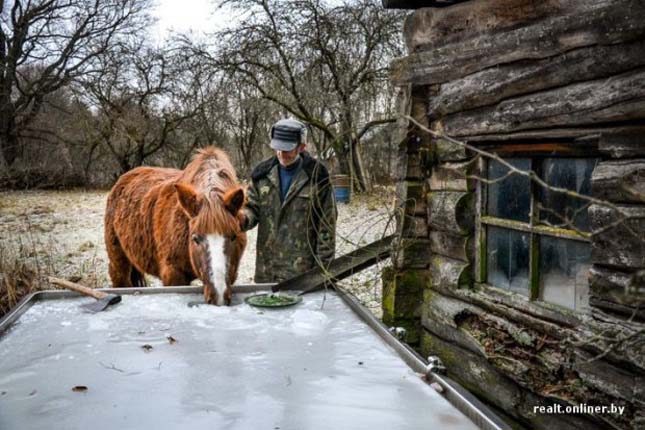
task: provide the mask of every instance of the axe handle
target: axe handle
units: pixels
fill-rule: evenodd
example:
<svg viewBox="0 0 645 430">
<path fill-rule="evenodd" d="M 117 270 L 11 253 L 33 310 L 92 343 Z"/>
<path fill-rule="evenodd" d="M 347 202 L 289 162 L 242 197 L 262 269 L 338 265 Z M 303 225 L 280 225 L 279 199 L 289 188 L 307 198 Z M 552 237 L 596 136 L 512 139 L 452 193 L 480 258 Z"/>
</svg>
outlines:
<svg viewBox="0 0 645 430">
<path fill-rule="evenodd" d="M 108 294 L 79 284 L 62 279 L 53 277 L 49 277 L 48 279 L 50 283 L 63 287 L 100 300 L 108 296 Z"/>
</svg>

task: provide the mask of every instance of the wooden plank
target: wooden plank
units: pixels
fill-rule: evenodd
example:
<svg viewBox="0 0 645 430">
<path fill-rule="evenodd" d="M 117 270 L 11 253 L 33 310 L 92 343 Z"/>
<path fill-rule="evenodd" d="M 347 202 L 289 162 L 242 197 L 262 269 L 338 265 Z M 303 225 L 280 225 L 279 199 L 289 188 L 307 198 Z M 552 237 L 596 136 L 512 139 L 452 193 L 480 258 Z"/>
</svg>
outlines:
<svg viewBox="0 0 645 430">
<path fill-rule="evenodd" d="M 438 118 L 448 114 L 494 104 L 511 97 L 584 81 L 606 77 L 630 70 L 639 66 L 645 66 L 645 39 L 630 43 L 614 45 L 600 45 L 582 48 L 544 59 L 521 61 L 486 69 L 441 85 L 438 93 L 430 98 L 428 113 L 431 117 Z"/>
<path fill-rule="evenodd" d="M 562 0 L 549 3 L 545 9 L 536 12 L 536 19 L 523 25 L 522 15 L 518 13 L 519 19 L 511 18 L 510 24 L 495 24 L 495 18 L 489 10 L 482 9 L 482 16 L 476 20 L 481 25 L 471 24 L 464 16 L 460 22 L 457 16 L 451 21 L 457 32 L 448 26 L 444 38 L 439 30 L 432 31 L 432 27 L 420 22 L 417 26 L 422 33 L 414 36 L 413 40 L 408 36 L 409 51 L 413 53 L 407 57 L 393 61 L 391 68 L 391 78 L 397 86 L 413 82 L 417 85 L 441 83 L 460 78 L 490 67 L 522 60 L 547 58 L 573 49 L 597 45 L 608 45 L 640 39 L 645 35 L 645 3 L 640 0 L 618 0 L 610 2 L 599 0 Z M 491 1 L 502 7 L 507 6 L 503 0 Z M 459 33 L 458 29 L 469 28 L 474 25 L 475 29 Z M 435 15 L 433 23 L 441 21 L 439 16 Z M 455 9 L 465 7 L 471 3 L 455 6 Z M 488 16 L 493 23 L 487 28 Z"/>
<path fill-rule="evenodd" d="M 480 135 L 498 133 L 508 133 L 521 130 L 551 127 L 576 126 L 630 120 L 645 119 L 645 69 L 639 69 L 609 78 L 574 84 L 551 90 L 505 100 L 492 107 L 485 107 L 450 115 L 437 122 L 434 127 L 441 129 L 448 135 L 457 136 Z"/>
<path fill-rule="evenodd" d="M 327 285 L 339 281 L 389 257 L 392 250 L 392 243 L 394 236 L 387 236 L 342 256 L 338 257 L 331 261 L 328 267 L 322 268 L 316 268 L 302 274 L 279 283 L 272 287 L 273 292 L 284 290 L 304 289 L 304 292 L 314 291 Z"/>
<path fill-rule="evenodd" d="M 645 203 L 645 159 L 631 160 L 609 161 L 599 163 L 593 171 L 592 180 L 592 189 L 594 197 L 609 201 L 623 203 Z"/>
</svg>

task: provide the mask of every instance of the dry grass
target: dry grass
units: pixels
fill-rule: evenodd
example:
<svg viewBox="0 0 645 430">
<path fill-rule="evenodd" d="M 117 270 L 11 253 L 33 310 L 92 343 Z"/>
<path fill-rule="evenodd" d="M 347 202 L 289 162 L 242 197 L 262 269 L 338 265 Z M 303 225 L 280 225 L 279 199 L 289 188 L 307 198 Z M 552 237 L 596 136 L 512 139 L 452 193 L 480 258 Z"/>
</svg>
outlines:
<svg viewBox="0 0 645 430">
<path fill-rule="evenodd" d="M 46 282 L 46 276 L 54 276 L 79 282 L 90 287 L 105 286 L 106 270 L 103 256 L 104 250 L 101 246 L 102 216 L 105 191 L 89 191 L 71 190 L 69 191 L 50 191 L 0 192 L 0 316 L 6 313 L 24 296 L 35 291 L 53 288 Z"/>
<path fill-rule="evenodd" d="M 5 251 L 0 251 L 0 318 L 10 310 L 25 296 L 37 290 L 40 284 L 39 280 L 38 271 L 32 264 L 28 258 L 22 258 L 18 255 L 10 255 Z"/>
</svg>

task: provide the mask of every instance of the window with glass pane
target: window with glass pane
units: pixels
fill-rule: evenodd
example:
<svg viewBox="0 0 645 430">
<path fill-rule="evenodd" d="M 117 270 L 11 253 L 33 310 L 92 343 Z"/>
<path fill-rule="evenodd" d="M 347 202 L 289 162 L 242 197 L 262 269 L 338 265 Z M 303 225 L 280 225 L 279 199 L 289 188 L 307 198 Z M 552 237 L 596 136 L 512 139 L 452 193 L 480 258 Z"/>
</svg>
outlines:
<svg viewBox="0 0 645 430">
<path fill-rule="evenodd" d="M 575 197 L 557 189 L 573 191 L 581 195 L 589 195 L 591 191 L 591 175 L 598 159 L 578 158 L 537 157 L 533 158 L 509 158 L 504 160 L 510 165 L 523 171 L 533 171 L 552 188 L 544 189 L 532 183 L 528 177 L 512 171 L 502 163 L 492 160 L 486 164 L 487 182 L 485 186 L 481 231 L 485 232 L 486 248 L 484 281 L 490 285 L 526 296 L 572 309 L 584 311 L 588 305 L 588 288 L 587 273 L 589 269 L 590 247 L 588 240 L 589 222 L 587 213 L 588 201 L 583 198 Z"/>
<path fill-rule="evenodd" d="M 552 191 L 548 189 L 540 189 L 539 206 L 539 220 L 544 223 L 559 227 L 584 231 L 589 231 L 589 222 L 587 212 L 589 202 L 578 198 L 569 196 L 561 192 Z M 591 175 L 596 163 L 596 159 L 550 158 L 545 158 L 542 163 L 542 176 L 545 182 L 551 186 L 574 191 L 579 194 L 586 195 L 591 195 Z"/>
<path fill-rule="evenodd" d="M 530 179 L 526 176 L 511 172 L 509 168 L 496 161 L 491 160 L 488 166 L 488 198 L 487 207 L 489 215 L 501 218 L 528 222 L 530 213 Z M 527 171 L 531 170 L 531 160 L 524 158 L 504 160 L 509 164 L 518 169 L 523 171 Z"/>
<path fill-rule="evenodd" d="M 518 231 L 490 226 L 487 231 L 487 241 L 488 265 L 487 282 L 498 287 L 523 294 L 529 296 L 528 280 L 529 272 L 529 235 Z"/>
</svg>

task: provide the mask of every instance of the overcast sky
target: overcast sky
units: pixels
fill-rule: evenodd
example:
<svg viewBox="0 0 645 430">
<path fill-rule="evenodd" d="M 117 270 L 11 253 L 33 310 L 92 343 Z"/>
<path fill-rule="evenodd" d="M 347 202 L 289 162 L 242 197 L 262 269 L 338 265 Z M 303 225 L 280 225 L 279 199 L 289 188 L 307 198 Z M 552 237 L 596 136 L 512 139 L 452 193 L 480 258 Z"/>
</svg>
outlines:
<svg viewBox="0 0 645 430">
<path fill-rule="evenodd" d="M 157 6 L 156 11 L 153 11 L 153 15 L 159 19 L 155 31 L 155 36 L 161 41 L 168 31 L 187 32 L 191 30 L 197 32 L 212 31 L 226 22 L 226 12 L 222 10 L 216 10 L 212 0 L 185 0 L 181 1 L 173 0 L 157 0 Z"/>
</svg>

